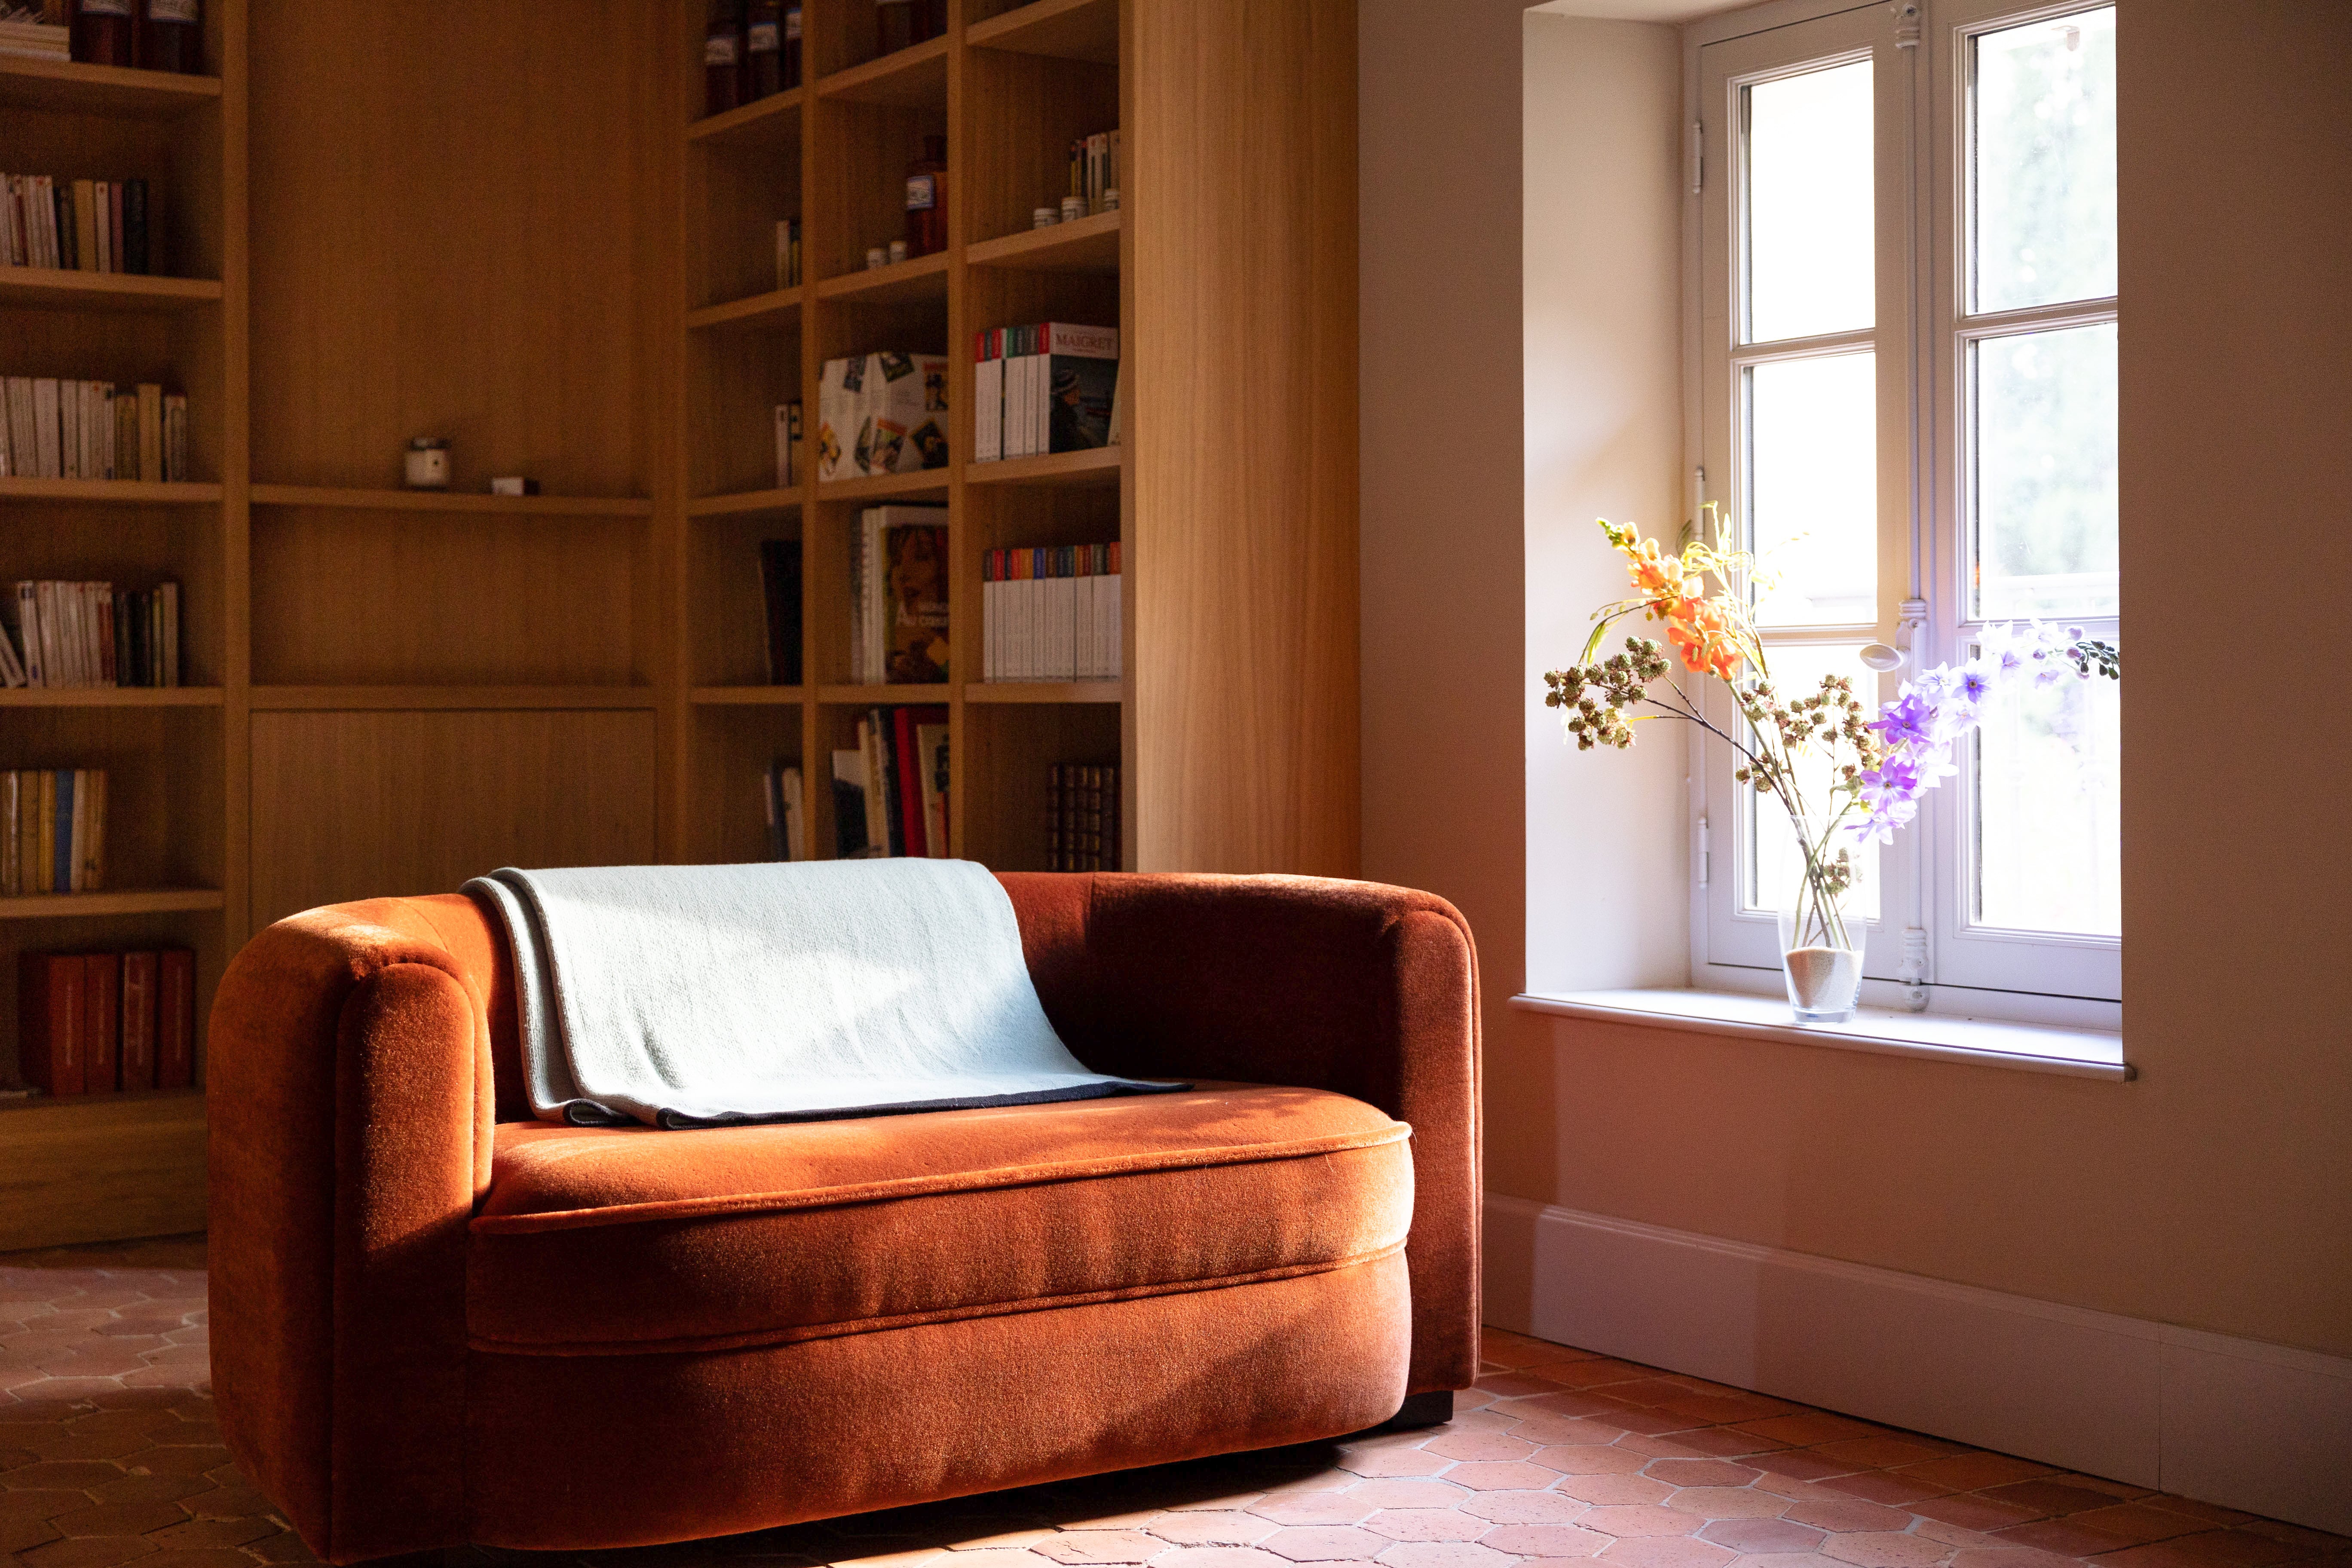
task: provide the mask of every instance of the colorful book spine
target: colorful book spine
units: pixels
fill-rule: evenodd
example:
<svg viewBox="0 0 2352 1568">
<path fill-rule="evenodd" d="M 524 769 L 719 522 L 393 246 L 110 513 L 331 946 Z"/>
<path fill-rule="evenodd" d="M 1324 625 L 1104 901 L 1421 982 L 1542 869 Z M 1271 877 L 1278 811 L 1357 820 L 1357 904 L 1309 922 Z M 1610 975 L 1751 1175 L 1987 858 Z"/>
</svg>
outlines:
<svg viewBox="0 0 2352 1568">
<path fill-rule="evenodd" d="M 24 770 L 0 775 L 0 804 L 8 847 L 0 852 L 0 869 L 7 874 L 0 885 L 0 898 L 102 889 L 106 884 L 107 775 L 104 770 Z"/>
<path fill-rule="evenodd" d="M 78 1095 L 84 1092 L 85 1079 L 83 1009 L 86 996 L 82 954 L 24 953 L 19 958 L 18 1071 L 26 1080 L 52 1095 Z"/>
<path fill-rule="evenodd" d="M 992 681 L 1118 679 L 1123 668 L 1121 545 L 1110 543 L 990 551 L 982 562 L 983 679 Z"/>
</svg>

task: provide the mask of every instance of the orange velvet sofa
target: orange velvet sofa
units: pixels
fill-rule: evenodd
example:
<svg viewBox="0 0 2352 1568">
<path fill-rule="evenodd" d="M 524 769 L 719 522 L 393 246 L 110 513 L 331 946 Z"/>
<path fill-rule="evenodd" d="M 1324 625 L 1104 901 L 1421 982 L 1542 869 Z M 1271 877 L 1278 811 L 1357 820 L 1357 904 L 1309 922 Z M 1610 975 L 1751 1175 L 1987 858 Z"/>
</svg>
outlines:
<svg viewBox="0 0 2352 1568">
<path fill-rule="evenodd" d="M 510 957 L 497 921 L 465 896 L 390 899 L 319 909 L 271 926 L 235 958 L 217 993 L 209 1037 L 212 1370 L 223 1436 L 242 1469 L 324 1558 L 343 1563 L 459 1544 L 586 1549 L 699 1538 L 1186 1458 L 1330 1437 L 1446 1405 L 1477 1364 L 1478 1012 L 1471 933 L 1443 900 L 1357 881 L 1161 875 L 1004 875 L 1046 1014 L 1092 1069 L 1195 1083 L 1186 1093 L 683 1132 L 540 1124 L 523 1105 Z"/>
</svg>

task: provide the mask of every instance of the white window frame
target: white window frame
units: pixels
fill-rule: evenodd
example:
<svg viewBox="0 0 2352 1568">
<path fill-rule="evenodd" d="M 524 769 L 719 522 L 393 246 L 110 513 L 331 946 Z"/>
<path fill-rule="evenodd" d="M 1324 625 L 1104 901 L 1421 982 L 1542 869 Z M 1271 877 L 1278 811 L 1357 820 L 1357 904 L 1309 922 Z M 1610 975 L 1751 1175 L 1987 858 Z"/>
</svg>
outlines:
<svg viewBox="0 0 2352 1568">
<path fill-rule="evenodd" d="M 1685 29 L 1689 161 L 1685 226 L 1686 443 L 1694 508 L 1715 500 L 1744 540 L 1746 498 L 1738 492 L 1741 365 L 1775 357 L 1868 348 L 1877 358 L 1879 597 L 1874 624 L 1773 631 L 1767 644 L 1888 642 L 1909 649 L 1910 665 L 1882 679 L 1877 700 L 1892 699 L 1903 678 L 1923 666 L 1965 658 L 1975 629 L 1961 596 L 1969 544 L 1964 441 L 1970 341 L 2020 329 L 2116 320 L 2115 299 L 1971 315 L 1966 310 L 1967 93 L 1972 34 L 2095 8 L 2105 0 L 2022 5 L 2016 0 L 1948 0 L 1853 5 L 1850 0 L 1783 0 Z M 1876 307 L 1870 330 L 1768 345 L 1741 344 L 1734 294 L 1743 153 L 1738 132 L 1743 86 L 1866 57 L 1873 61 Z M 1999 931 L 1967 921 L 1962 830 L 1974 805 L 1965 755 L 1960 773 L 1924 798 L 1918 819 L 1878 852 L 1879 916 L 1869 926 L 1864 1004 L 2109 1030 L 2120 1027 L 2120 941 Z M 1781 987 L 1772 913 L 1745 909 L 1746 829 L 1728 747 L 1691 727 L 1692 984 L 1705 989 L 1776 992 Z M 2079 620 L 2087 635 L 2119 641 L 2119 620 Z M 1737 719 L 1720 692 L 1710 693 L 1710 717 L 1728 730 Z"/>
</svg>

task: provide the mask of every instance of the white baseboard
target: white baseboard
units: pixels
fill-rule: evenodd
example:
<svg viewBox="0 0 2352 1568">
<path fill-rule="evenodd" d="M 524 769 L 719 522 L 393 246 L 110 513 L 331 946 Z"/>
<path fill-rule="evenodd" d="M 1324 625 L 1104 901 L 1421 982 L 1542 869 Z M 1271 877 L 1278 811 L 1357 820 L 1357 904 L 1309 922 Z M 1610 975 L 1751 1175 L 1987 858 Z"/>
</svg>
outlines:
<svg viewBox="0 0 2352 1568">
<path fill-rule="evenodd" d="M 2198 1331 L 1885 1269 L 1487 1194 L 1485 1213 L 1486 1316 L 1496 1326 L 1943 1437 L 2336 1532 L 2352 1533 L 2352 1360 Z"/>
</svg>

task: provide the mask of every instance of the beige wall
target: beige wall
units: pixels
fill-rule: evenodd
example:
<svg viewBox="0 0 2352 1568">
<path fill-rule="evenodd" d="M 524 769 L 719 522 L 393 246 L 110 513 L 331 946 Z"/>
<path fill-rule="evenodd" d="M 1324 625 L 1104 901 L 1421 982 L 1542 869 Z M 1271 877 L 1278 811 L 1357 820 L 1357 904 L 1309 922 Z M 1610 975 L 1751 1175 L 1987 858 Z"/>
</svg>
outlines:
<svg viewBox="0 0 2352 1568">
<path fill-rule="evenodd" d="M 1364 872 L 1452 897 L 1479 932 L 1487 1005 L 1488 1185 L 1499 1193 L 2229 1333 L 2352 1354 L 2352 858 L 2337 805 L 2352 749 L 2352 707 L 2322 674 L 2265 680 L 2284 658 L 2237 653 L 2223 629 L 2281 633 L 2295 653 L 2326 659 L 2344 628 L 2352 478 L 2352 145 L 2351 7 L 2297 0 L 2123 0 L 2124 541 L 2132 672 L 2125 683 L 2127 1050 L 2143 1077 L 2125 1085 L 1527 1017 L 1502 1005 L 1527 977 L 1577 966 L 1526 952 L 1531 865 L 1538 942 L 1574 931 L 1649 930 L 1651 889 L 1628 889 L 1623 841 L 1655 830 L 1654 800 L 1610 830 L 1575 829 L 1627 786 L 1626 757 L 1559 758 L 1549 731 L 1528 724 L 1537 669 L 1573 655 L 1548 638 L 1580 617 L 1591 586 L 1561 568 L 1592 513 L 1672 504 L 1674 474 L 1645 482 L 1655 385 L 1614 375 L 1646 287 L 1619 275 L 1628 241 L 1596 210 L 1581 226 L 1529 205 L 1530 288 L 1548 261 L 1535 237 L 1620 248 L 1609 260 L 1563 261 L 1562 334 L 1588 329 L 1604 374 L 1520 357 L 1520 7 L 1503 0 L 1454 6 L 1440 35 L 1403 0 L 1362 5 Z M 1533 17 L 1554 67 L 1616 79 L 1565 100 L 1559 132 L 1526 142 L 1529 183 L 1601 192 L 1628 175 L 1674 127 L 1644 124 L 1650 52 L 1622 26 Z M 1494 1279 L 1490 1315 L 1524 1321 L 1508 1277 Z M 1652 958 L 1644 939 L 1615 937 L 1632 981 Z"/>
</svg>

